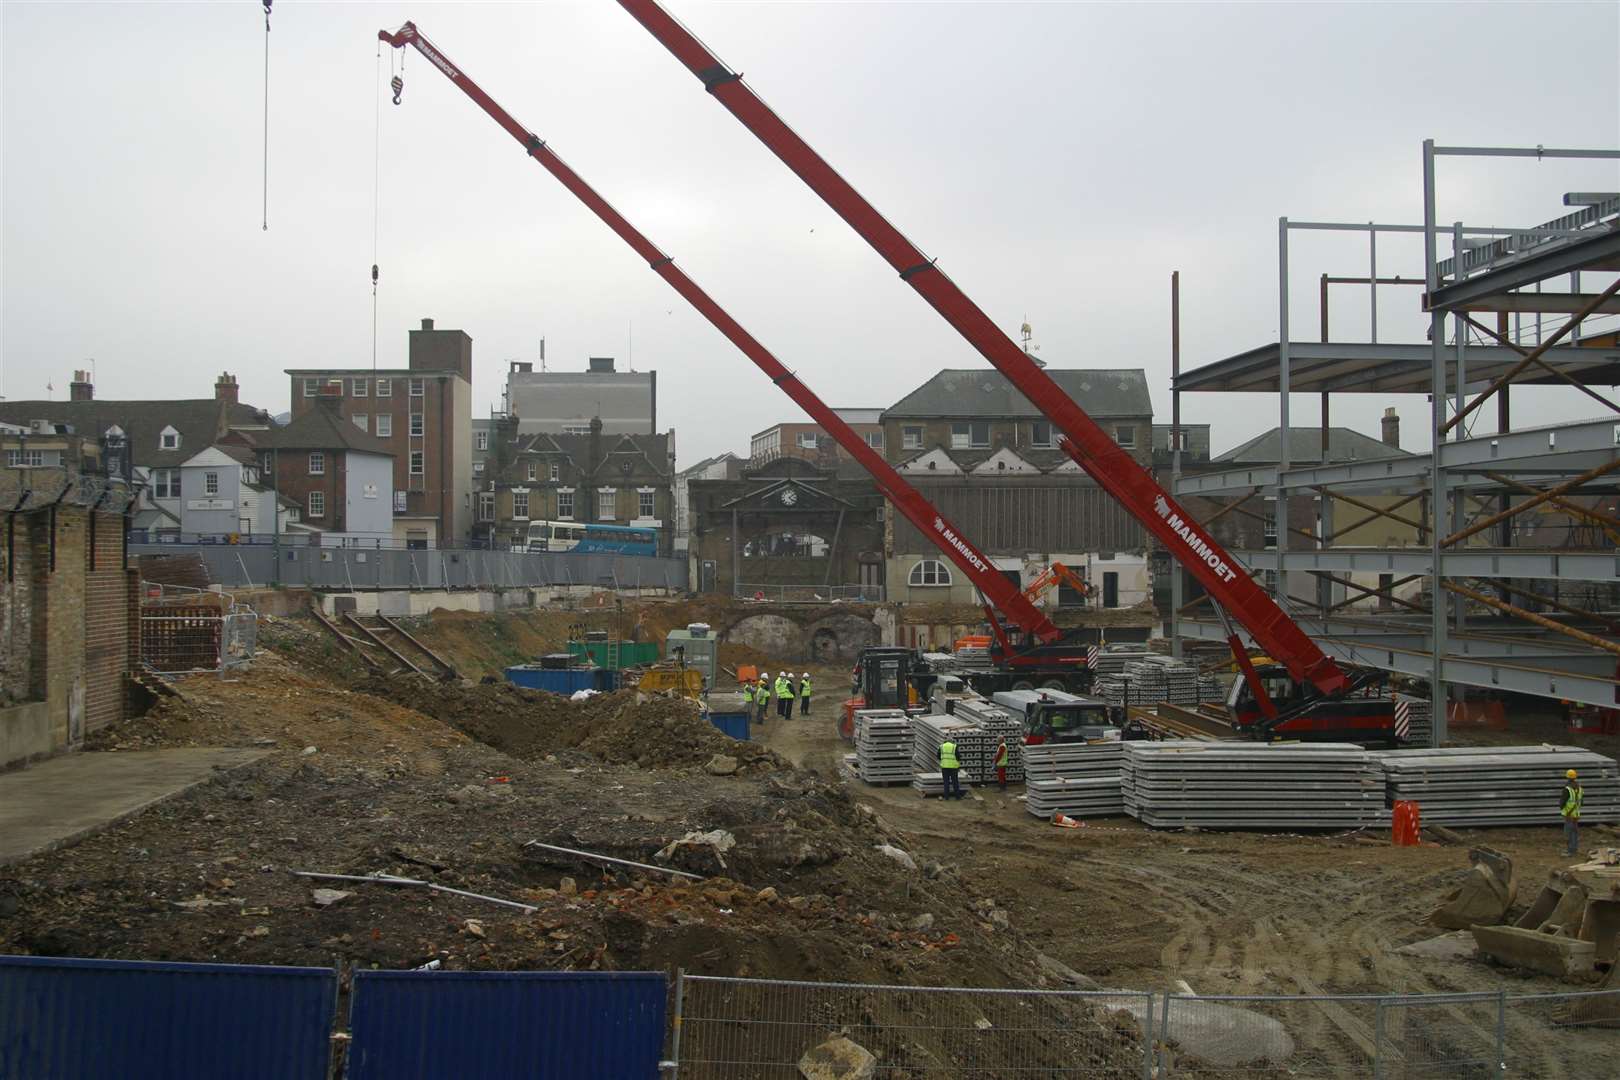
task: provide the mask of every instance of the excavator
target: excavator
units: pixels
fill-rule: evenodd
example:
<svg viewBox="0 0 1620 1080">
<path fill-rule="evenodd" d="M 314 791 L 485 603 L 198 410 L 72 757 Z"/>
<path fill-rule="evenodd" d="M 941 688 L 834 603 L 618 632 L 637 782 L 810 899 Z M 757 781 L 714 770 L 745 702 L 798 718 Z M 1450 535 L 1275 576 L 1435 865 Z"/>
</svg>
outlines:
<svg viewBox="0 0 1620 1080">
<path fill-rule="evenodd" d="M 1243 570 L 1238 562 L 1016 344 L 938 268 L 765 104 L 741 78 L 653 0 L 619 0 L 621 5 L 703 83 L 704 89 L 752 132 L 886 260 L 894 270 L 1064 434 L 1059 446 L 1204 586 L 1227 624 L 1227 639 L 1254 707 L 1237 716 L 1238 728 L 1257 738 L 1352 739 L 1363 742 L 1396 742 L 1394 698 L 1374 691 L 1382 673 L 1346 674 Z M 521 125 L 408 21 L 396 31 L 379 31 L 379 39 L 394 48 L 413 47 L 518 142 L 524 152 L 560 181 L 865 468 L 891 503 L 964 572 L 984 598 L 1001 665 L 1034 669 L 1056 659 L 1087 670 L 1086 649 L 1066 636 L 927 500 L 784 365 L 578 175 L 539 136 Z M 1233 620 L 1285 671 L 1286 684 L 1267 685 L 1250 662 Z M 993 608 L 1007 614 L 1032 640 L 1015 642 L 1004 632 Z M 395 81 L 395 103 L 403 87 Z"/>
</svg>

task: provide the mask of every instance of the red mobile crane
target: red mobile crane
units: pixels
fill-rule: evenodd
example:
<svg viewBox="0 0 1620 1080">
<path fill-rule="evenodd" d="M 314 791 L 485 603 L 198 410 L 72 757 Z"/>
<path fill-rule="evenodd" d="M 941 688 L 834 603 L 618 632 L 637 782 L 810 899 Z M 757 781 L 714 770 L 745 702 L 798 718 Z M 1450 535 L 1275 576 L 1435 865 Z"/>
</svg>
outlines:
<svg viewBox="0 0 1620 1080">
<path fill-rule="evenodd" d="M 1348 697 L 1363 690 L 1374 676 L 1361 677 L 1353 682 L 1144 469 L 1129 456 L 940 270 L 785 123 L 727 66 L 653 0 L 619 0 L 620 4 L 705 85 L 705 89 L 753 133 L 881 255 L 905 281 L 1066 435 L 1060 445 L 1078 465 L 1140 522 L 1200 581 L 1223 613 L 1237 620 L 1263 650 L 1280 662 L 1287 672 L 1286 706 L 1280 707 L 1254 670 L 1235 630 L 1227 640 L 1243 671 L 1251 702 L 1237 705 L 1238 715 L 1268 735 L 1394 737 L 1393 700 Z"/>
<path fill-rule="evenodd" d="M 538 162 L 638 253 L 660 276 L 739 349 L 867 470 L 888 500 L 962 571 L 986 600 L 986 612 L 999 644 L 988 690 L 1004 688 L 1003 683 L 1056 683 L 1081 689 L 1091 685 L 1087 648 L 1072 641 L 928 501 L 798 378 L 726 312 L 664 253 L 621 215 L 538 137 L 521 125 L 424 36 L 408 21 L 397 32 L 379 31 L 378 38 L 394 48 L 413 46 L 515 139 Z M 994 610 L 998 609 L 1014 622 L 1026 639 L 1015 643 L 1005 632 Z M 393 85 L 396 104 L 404 86 L 397 77 Z"/>
<path fill-rule="evenodd" d="M 1259 736 L 1395 741 L 1394 700 L 1358 695 L 1375 676 L 1370 673 L 1353 682 L 1142 467 L 1125 452 L 934 265 L 717 58 L 652 0 L 619 0 L 626 9 L 703 82 L 706 88 L 881 254 L 914 289 L 1066 435 L 1060 446 L 1202 583 L 1225 617 L 1229 612 L 1286 671 L 1287 681 L 1261 680 L 1234 630 L 1227 636 L 1248 692 L 1233 703 L 1237 724 Z M 653 269 L 727 337 L 868 470 L 891 503 L 968 575 L 980 592 L 1043 645 L 1035 653 L 1063 647 L 1060 632 L 916 491 L 798 379 L 536 136 L 523 127 L 407 22 L 397 32 L 379 31 L 379 39 L 396 48 L 415 47 L 650 264 Z M 1013 654 L 992 611 L 987 611 L 1005 664 L 1040 664 L 1036 655 Z M 1084 653 L 1070 646 L 1077 669 L 1085 666 Z"/>
</svg>

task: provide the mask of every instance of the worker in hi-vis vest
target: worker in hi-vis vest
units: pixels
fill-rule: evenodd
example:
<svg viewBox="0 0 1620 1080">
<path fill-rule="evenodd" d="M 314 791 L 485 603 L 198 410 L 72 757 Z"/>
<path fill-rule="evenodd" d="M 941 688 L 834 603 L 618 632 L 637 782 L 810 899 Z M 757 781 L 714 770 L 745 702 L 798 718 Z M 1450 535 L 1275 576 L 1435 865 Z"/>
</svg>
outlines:
<svg viewBox="0 0 1620 1080">
<path fill-rule="evenodd" d="M 798 694 L 800 702 L 800 716 L 807 716 L 810 711 L 811 689 L 811 680 L 808 672 L 803 672 L 798 687 Z"/>
<path fill-rule="evenodd" d="M 783 719 L 790 719 L 793 714 L 794 693 L 793 680 L 783 671 L 779 678 L 778 690 L 779 700 L 779 710 Z"/>
<path fill-rule="evenodd" d="M 756 723 L 764 723 L 770 694 L 766 675 L 762 673 L 759 677 L 755 692 L 754 699 L 756 711 Z"/>
<path fill-rule="evenodd" d="M 742 685 L 742 694 L 744 702 L 750 713 L 752 712 L 754 697 L 753 683 L 745 680 Z"/>
<path fill-rule="evenodd" d="M 999 788 L 1002 792 L 1006 790 L 1006 771 L 1009 759 L 1009 749 L 1005 738 L 1001 738 L 998 746 L 994 763 Z"/>
<path fill-rule="evenodd" d="M 939 760 L 942 777 L 942 794 L 944 799 L 956 798 L 960 799 L 964 797 L 959 778 L 960 763 L 956 754 L 956 743 L 948 739 L 940 745 Z"/>
<path fill-rule="evenodd" d="M 1566 773 L 1567 782 L 1563 789 L 1563 801 L 1561 809 L 1566 840 L 1566 854 L 1573 857 L 1578 854 L 1579 840 L 1579 822 L 1583 797 L 1583 789 L 1578 780 L 1577 770 L 1569 769 Z"/>
</svg>

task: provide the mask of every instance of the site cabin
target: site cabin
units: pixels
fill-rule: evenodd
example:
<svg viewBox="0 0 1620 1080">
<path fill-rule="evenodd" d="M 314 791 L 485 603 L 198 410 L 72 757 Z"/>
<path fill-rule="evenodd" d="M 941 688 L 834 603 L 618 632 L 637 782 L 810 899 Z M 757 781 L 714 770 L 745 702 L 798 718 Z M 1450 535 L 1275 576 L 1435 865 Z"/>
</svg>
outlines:
<svg viewBox="0 0 1620 1080">
<path fill-rule="evenodd" d="M 1025 744 L 1084 742 L 1119 737 L 1125 710 L 1105 702 L 1057 690 L 1026 690 L 999 691 L 990 698 L 994 704 L 1021 719 Z"/>
<path fill-rule="evenodd" d="M 666 638 L 665 658 L 701 672 L 704 678 L 704 689 L 712 689 L 718 685 L 718 640 L 713 634 L 710 625 L 705 623 L 691 623 L 685 628 L 670 631 Z"/>
<path fill-rule="evenodd" d="M 513 548 L 533 553 L 552 552 L 600 553 L 655 556 L 658 552 L 658 529 L 647 527 L 562 521 L 530 521 L 526 542 Z"/>
</svg>

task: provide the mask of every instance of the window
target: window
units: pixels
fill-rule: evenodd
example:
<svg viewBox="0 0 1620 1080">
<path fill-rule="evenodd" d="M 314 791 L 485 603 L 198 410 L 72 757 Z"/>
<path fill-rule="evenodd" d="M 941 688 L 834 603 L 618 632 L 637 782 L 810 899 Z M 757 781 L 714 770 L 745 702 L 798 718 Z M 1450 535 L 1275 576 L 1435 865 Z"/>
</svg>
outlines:
<svg viewBox="0 0 1620 1080">
<path fill-rule="evenodd" d="M 479 451 L 488 451 L 489 435 L 487 430 L 481 429 L 475 432 L 475 449 Z"/>
<path fill-rule="evenodd" d="M 316 475 L 324 475 L 325 471 L 325 457 L 324 452 L 316 451 L 308 454 L 308 474 L 313 476 Z"/>
<path fill-rule="evenodd" d="M 368 396 L 369 386 L 368 380 L 361 378 L 353 378 L 351 381 L 351 387 L 350 392 L 352 397 L 364 397 Z"/>
<path fill-rule="evenodd" d="M 318 396 L 320 388 L 320 379 L 307 377 L 302 380 L 303 384 L 303 396 L 308 397 L 314 397 Z"/>
<path fill-rule="evenodd" d="M 865 437 L 866 442 L 869 447 L 876 450 L 882 450 L 884 447 L 884 433 L 879 429 L 878 431 L 868 432 Z"/>
<path fill-rule="evenodd" d="M 478 506 L 478 520 L 483 521 L 493 521 L 495 514 L 495 494 L 491 492 L 480 492 Z"/>
<path fill-rule="evenodd" d="M 1264 540 L 1267 545 L 1274 545 L 1277 541 L 1277 521 L 1275 513 L 1268 513 L 1265 518 L 1264 523 L 1263 534 Z"/>
<path fill-rule="evenodd" d="M 590 435 L 590 424 L 567 424 L 565 423 L 562 428 L 562 433 L 566 435 Z"/>
<path fill-rule="evenodd" d="M 559 489 L 557 496 L 557 515 L 560 519 L 571 520 L 574 516 L 574 492 L 570 489 Z"/>
<path fill-rule="evenodd" d="M 394 493 L 394 513 L 405 513 L 407 510 L 407 492 L 402 490 L 396 490 Z"/>
<path fill-rule="evenodd" d="M 923 437 L 924 429 L 920 426 L 905 426 L 902 430 L 902 448 L 908 450 L 922 449 L 923 445 Z"/>
<path fill-rule="evenodd" d="M 799 432 L 796 437 L 796 443 L 799 448 L 813 450 L 817 448 L 818 442 L 818 434 L 814 432 Z"/>
<path fill-rule="evenodd" d="M 643 490 L 638 492 L 638 518 L 643 519 L 653 519 L 655 515 L 655 492 L 650 490 Z"/>
<path fill-rule="evenodd" d="M 375 433 L 378 437 L 387 438 L 392 436 L 392 415 L 388 413 L 381 413 L 376 415 L 375 419 L 376 423 L 376 429 Z"/>
<path fill-rule="evenodd" d="M 179 498 L 181 494 L 179 469 L 154 469 L 152 473 L 153 497 L 159 499 L 168 499 Z"/>
<path fill-rule="evenodd" d="M 605 521 L 616 520 L 616 489 L 608 488 L 598 489 L 598 520 Z"/>
<path fill-rule="evenodd" d="M 419 398 L 424 396 L 424 380 L 421 378 L 409 378 L 409 396 Z"/>
<path fill-rule="evenodd" d="M 1055 445 L 1053 437 L 1052 426 L 1049 421 L 1034 421 L 1031 426 L 1031 433 L 1030 444 L 1035 447 L 1051 447 Z"/>
<path fill-rule="evenodd" d="M 180 445 L 180 436 L 177 430 L 172 427 L 165 427 L 160 434 L 160 448 L 166 450 L 178 449 Z"/>
<path fill-rule="evenodd" d="M 392 379 L 380 378 L 376 380 L 376 396 L 380 398 L 392 396 Z"/>
<path fill-rule="evenodd" d="M 409 423 L 409 435 L 412 437 L 422 437 L 425 431 L 424 420 L 424 415 L 421 413 L 411 413 Z"/>
<path fill-rule="evenodd" d="M 410 451 L 409 466 L 409 471 L 411 475 L 423 475 L 425 472 L 424 455 L 423 451 Z"/>
<path fill-rule="evenodd" d="M 533 482 L 537 480 L 538 476 L 538 465 L 532 462 L 527 464 L 527 480 Z"/>
<path fill-rule="evenodd" d="M 362 431 L 369 431 L 369 414 L 363 413 L 352 414 L 351 419 L 355 426 Z"/>
<path fill-rule="evenodd" d="M 989 446 L 989 423 L 985 421 L 957 422 L 952 423 L 951 446 L 956 449 L 984 448 Z"/>
<path fill-rule="evenodd" d="M 1135 447 L 1135 425 L 1115 425 L 1115 441 L 1121 448 L 1130 449 Z"/>
<path fill-rule="evenodd" d="M 475 462 L 473 466 L 473 471 L 475 475 L 481 475 L 485 472 L 486 462 Z"/>
<path fill-rule="evenodd" d="M 17 467 L 42 467 L 44 463 L 44 452 L 40 450 L 8 450 L 6 456 L 8 466 Z"/>
<path fill-rule="evenodd" d="M 529 515 L 529 493 L 525 491 L 513 491 L 513 518 L 518 519 L 527 519 Z"/>
<path fill-rule="evenodd" d="M 324 516 L 325 506 L 325 493 L 321 491 L 312 491 L 308 494 L 307 505 L 307 516 L 311 518 L 319 518 Z"/>
<path fill-rule="evenodd" d="M 560 464 L 552 463 L 549 468 L 549 473 L 550 481 L 555 483 L 560 481 Z"/>
<path fill-rule="evenodd" d="M 214 471 L 209 471 L 204 473 L 204 494 L 208 496 L 217 496 L 219 493 L 219 473 Z"/>
<path fill-rule="evenodd" d="M 909 575 L 909 585 L 914 586 L 949 586 L 952 582 L 950 571 L 945 564 L 937 560 L 922 560 L 913 566 Z"/>
</svg>

